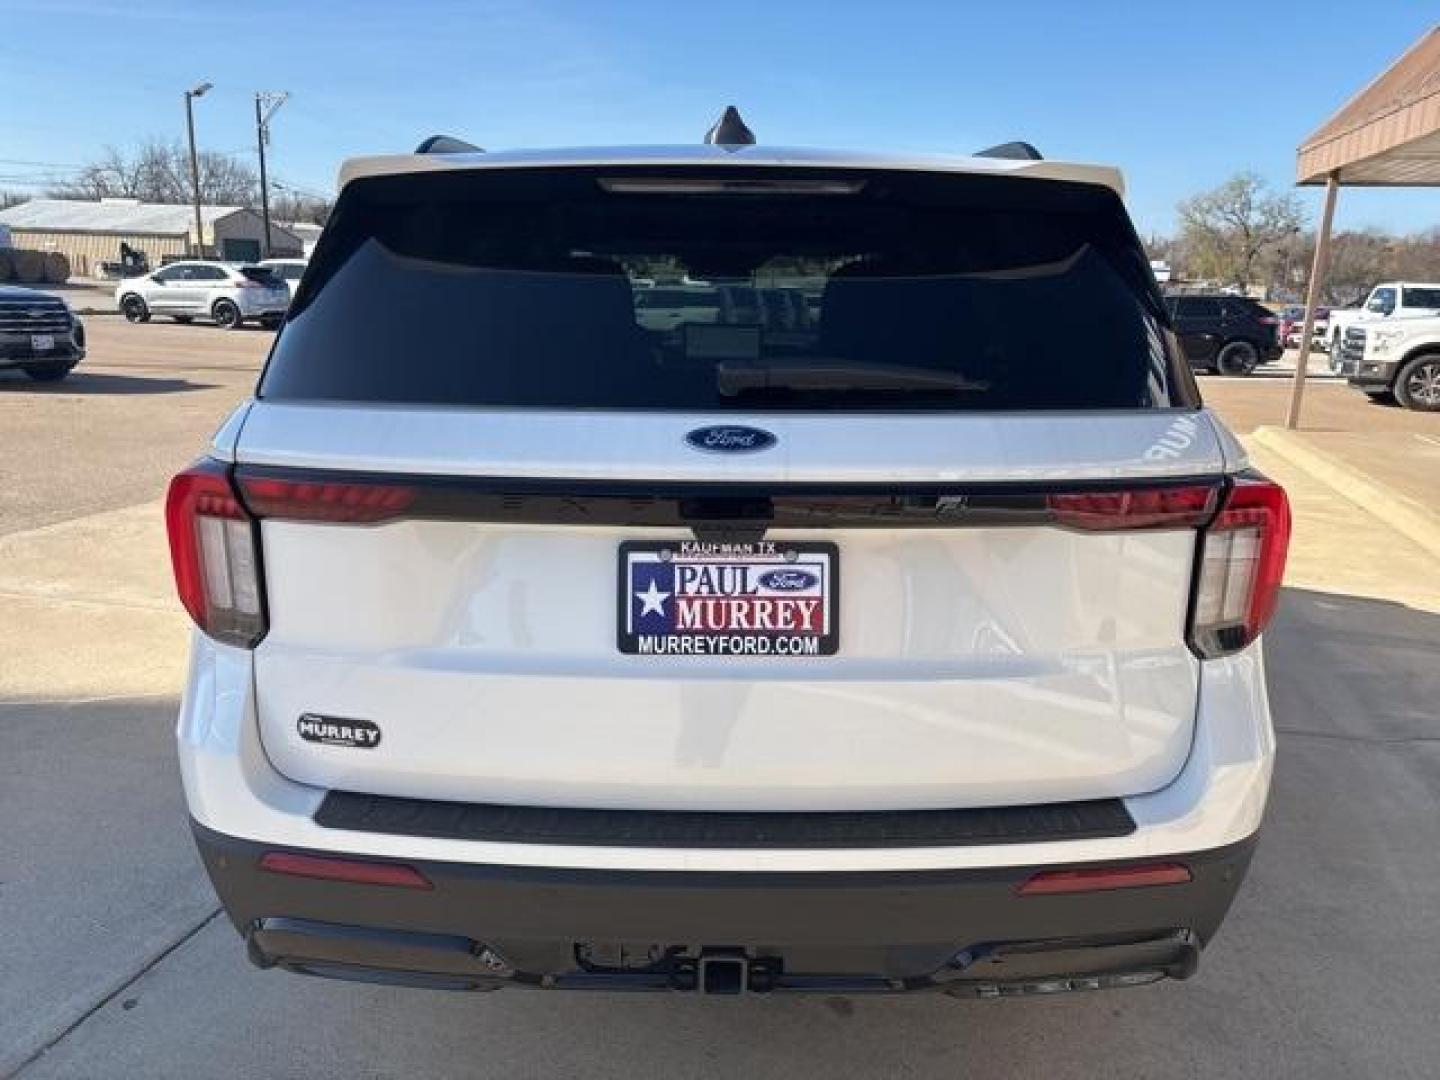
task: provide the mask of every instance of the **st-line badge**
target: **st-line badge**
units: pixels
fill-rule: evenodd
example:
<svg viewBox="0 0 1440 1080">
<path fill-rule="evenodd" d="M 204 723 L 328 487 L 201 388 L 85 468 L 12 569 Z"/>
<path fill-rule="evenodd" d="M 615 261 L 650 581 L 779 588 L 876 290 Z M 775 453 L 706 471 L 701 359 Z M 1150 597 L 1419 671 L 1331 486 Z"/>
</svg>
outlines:
<svg viewBox="0 0 1440 1080">
<path fill-rule="evenodd" d="M 619 549 L 618 646 L 622 653 L 649 656 L 740 656 L 801 657 L 833 655 L 838 649 L 838 549 L 834 543 L 792 543 L 762 540 L 753 542 L 723 543 L 697 541 L 626 542 Z"/>
</svg>

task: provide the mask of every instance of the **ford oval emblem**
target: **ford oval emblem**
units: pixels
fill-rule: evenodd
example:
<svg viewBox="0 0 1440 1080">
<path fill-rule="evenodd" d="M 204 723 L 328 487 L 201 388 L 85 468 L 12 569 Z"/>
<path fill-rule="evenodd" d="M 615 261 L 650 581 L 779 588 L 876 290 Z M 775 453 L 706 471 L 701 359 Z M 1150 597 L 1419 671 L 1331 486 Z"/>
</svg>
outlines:
<svg viewBox="0 0 1440 1080">
<path fill-rule="evenodd" d="M 762 573 L 758 579 L 762 587 L 776 592 L 790 592 L 801 591 L 812 588 L 820 582 L 816 574 L 800 569 L 779 569 Z"/>
<path fill-rule="evenodd" d="M 753 427 L 734 425 L 717 425 L 692 430 L 685 435 L 685 441 L 692 447 L 698 450 L 715 453 L 748 453 L 766 450 L 777 443 L 777 437 L 770 432 Z"/>
</svg>

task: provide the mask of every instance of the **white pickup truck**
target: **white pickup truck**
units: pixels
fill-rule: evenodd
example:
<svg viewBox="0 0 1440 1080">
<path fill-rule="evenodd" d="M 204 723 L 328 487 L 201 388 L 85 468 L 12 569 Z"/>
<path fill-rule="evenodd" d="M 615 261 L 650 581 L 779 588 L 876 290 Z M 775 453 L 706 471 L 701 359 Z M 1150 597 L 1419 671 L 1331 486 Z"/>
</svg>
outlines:
<svg viewBox="0 0 1440 1080">
<path fill-rule="evenodd" d="M 1328 324 L 1328 340 L 1333 367 L 1339 371 L 1338 356 L 1344 341 L 1345 332 L 1350 326 L 1382 319 L 1423 317 L 1440 314 L 1440 283 L 1384 282 L 1375 286 L 1361 308 L 1331 309 Z"/>
<path fill-rule="evenodd" d="M 1376 399 L 1392 395 L 1405 407 L 1421 411 L 1440 411 L 1440 316 L 1432 315 L 1387 322 L 1383 325 L 1353 325 L 1345 333 L 1339 349 L 1333 352 L 1338 370 L 1347 375 L 1349 383 Z"/>
</svg>

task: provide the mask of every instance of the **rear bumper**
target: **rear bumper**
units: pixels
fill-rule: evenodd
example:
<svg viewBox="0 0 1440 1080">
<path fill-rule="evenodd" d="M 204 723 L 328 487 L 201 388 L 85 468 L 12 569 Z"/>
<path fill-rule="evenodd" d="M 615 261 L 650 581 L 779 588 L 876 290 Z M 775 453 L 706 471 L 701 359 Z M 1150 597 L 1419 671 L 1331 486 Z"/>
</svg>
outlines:
<svg viewBox="0 0 1440 1080">
<path fill-rule="evenodd" d="M 578 843 L 558 836 L 546 842 L 507 842 L 462 835 L 414 835 L 376 827 L 328 827 L 316 819 L 329 792 L 288 778 L 275 767 L 260 737 L 252 652 L 216 643 L 196 632 L 178 730 L 178 753 L 190 815 L 201 825 L 217 833 L 290 849 L 348 852 L 360 857 L 409 861 L 602 871 L 831 872 L 941 871 L 1155 859 L 1227 847 L 1258 832 L 1268 795 L 1274 750 L 1260 642 L 1226 659 L 1199 663 L 1199 700 L 1188 756 L 1178 774 L 1161 788 L 1122 799 L 1135 828 L 1119 835 L 1084 838 L 1026 838 L 1026 842 L 977 843 L 939 839 L 929 844 L 902 846 L 813 846 L 786 848 L 664 846 L 628 841 L 618 834 L 612 844 Z"/>
<path fill-rule="evenodd" d="M 408 860 L 433 886 L 419 889 L 302 878 L 260 869 L 261 855 L 284 848 L 223 835 L 196 824 L 194 834 L 209 874 L 254 963 L 308 974 L 449 989 L 489 990 L 509 985 L 634 990 L 890 992 L 935 989 L 978 997 L 1127 985 L 1193 974 L 1201 947 L 1211 941 L 1247 870 L 1255 838 L 1180 859 L 1191 871 L 1190 883 L 1061 896 L 1019 896 L 1016 889 L 1041 867 L 873 873 L 709 873 L 577 870 Z"/>
<path fill-rule="evenodd" d="M 276 300 L 268 300 L 251 299 L 242 295 L 239 300 L 239 306 L 243 316 L 249 318 L 271 316 L 282 317 L 288 307 L 288 298 L 283 298 Z"/>
</svg>

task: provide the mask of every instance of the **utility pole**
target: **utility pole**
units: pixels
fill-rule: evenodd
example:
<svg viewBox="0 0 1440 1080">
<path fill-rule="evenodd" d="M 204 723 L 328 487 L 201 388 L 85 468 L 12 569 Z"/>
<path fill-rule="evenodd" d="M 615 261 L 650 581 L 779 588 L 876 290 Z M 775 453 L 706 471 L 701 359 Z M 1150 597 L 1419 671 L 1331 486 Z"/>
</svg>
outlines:
<svg viewBox="0 0 1440 1080">
<path fill-rule="evenodd" d="M 193 99 L 201 97 L 213 87 L 210 82 L 202 82 L 184 93 L 189 152 L 197 254 L 200 258 L 204 256 L 204 238 L 201 203 L 198 158 L 193 117 Z"/>
<path fill-rule="evenodd" d="M 255 110 L 259 166 L 262 219 L 263 225 L 262 258 L 269 258 L 271 253 L 271 229 L 269 208 L 266 151 L 269 140 L 269 121 L 289 97 L 288 92 L 257 92 L 255 96 Z"/>
</svg>

